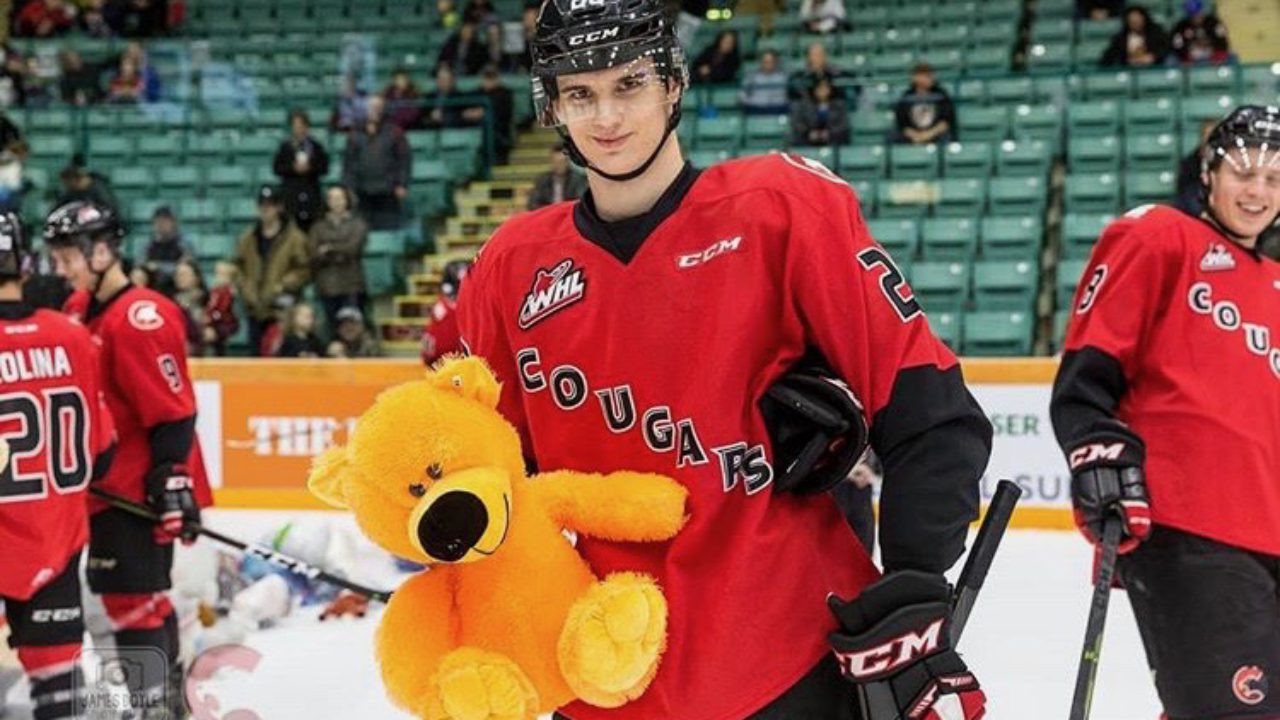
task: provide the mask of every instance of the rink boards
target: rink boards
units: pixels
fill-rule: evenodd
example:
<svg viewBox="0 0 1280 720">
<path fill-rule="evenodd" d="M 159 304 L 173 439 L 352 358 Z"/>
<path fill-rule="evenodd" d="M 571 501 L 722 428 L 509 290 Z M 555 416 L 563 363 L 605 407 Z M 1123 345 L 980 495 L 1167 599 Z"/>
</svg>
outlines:
<svg viewBox="0 0 1280 720">
<path fill-rule="evenodd" d="M 247 360 L 205 359 L 190 361 L 199 406 L 198 433 L 218 503 L 223 507 L 282 509 L 323 507 L 304 487 L 311 458 L 333 444 L 345 442 L 351 424 L 383 388 L 422 376 L 422 365 L 410 360 Z M 1048 358 L 964 360 L 965 379 L 995 426 L 993 455 L 982 488 L 984 499 L 990 496 L 998 479 L 1011 478 L 1024 489 L 1023 501 L 1013 521 L 1015 527 L 1070 529 L 1069 475 L 1053 436 L 1047 408 L 1056 361 Z"/>
</svg>

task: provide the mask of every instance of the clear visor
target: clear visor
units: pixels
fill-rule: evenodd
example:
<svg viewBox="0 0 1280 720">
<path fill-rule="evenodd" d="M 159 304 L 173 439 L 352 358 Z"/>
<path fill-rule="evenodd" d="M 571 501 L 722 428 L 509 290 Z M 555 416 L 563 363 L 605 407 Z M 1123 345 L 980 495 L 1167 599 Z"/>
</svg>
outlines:
<svg viewBox="0 0 1280 720">
<path fill-rule="evenodd" d="M 547 84 L 554 83 L 556 87 L 546 87 L 540 78 L 533 78 L 533 99 L 536 114 L 543 127 L 574 126 L 612 115 L 625 117 L 632 113 L 659 106 L 669 106 L 679 102 L 685 81 L 681 58 L 668 58 L 668 53 L 661 49 L 652 49 L 631 60 L 605 69 L 563 74 L 548 80 Z M 593 52 L 606 52 L 605 48 Z"/>
</svg>

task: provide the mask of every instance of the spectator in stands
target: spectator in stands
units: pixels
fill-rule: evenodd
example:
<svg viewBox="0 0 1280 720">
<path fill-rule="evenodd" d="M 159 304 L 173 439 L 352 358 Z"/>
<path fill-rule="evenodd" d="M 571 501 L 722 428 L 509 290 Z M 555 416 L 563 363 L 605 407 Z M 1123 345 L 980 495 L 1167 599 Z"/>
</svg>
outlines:
<svg viewBox="0 0 1280 720">
<path fill-rule="evenodd" d="M 789 79 L 787 73 L 780 67 L 778 54 L 772 49 L 761 54 L 759 68 L 745 75 L 740 96 L 744 113 L 751 115 L 779 115 L 787 113 L 789 109 L 788 92 Z"/>
<path fill-rule="evenodd" d="M 506 165 L 513 142 L 513 127 L 512 123 L 514 103 L 511 91 L 502 84 L 500 75 L 495 67 L 489 65 L 482 74 L 480 95 L 488 101 L 488 107 L 475 106 L 464 109 L 462 113 L 463 118 L 468 124 L 482 126 L 487 112 L 491 116 L 495 159 L 496 165 Z"/>
<path fill-rule="evenodd" d="M 131 283 L 135 286 L 152 289 L 156 289 L 155 278 L 154 273 L 143 265 L 135 263 L 130 259 L 122 263 L 122 268 L 126 273 Z"/>
<path fill-rule="evenodd" d="M 693 70 L 693 81 L 701 83 L 728 83 L 736 81 L 741 62 L 737 33 L 733 31 L 723 31 L 716 38 L 715 42 L 707 47 L 695 60 Z"/>
<path fill-rule="evenodd" d="M 22 158 L 13 148 L 22 143 L 18 142 L 11 147 L 0 149 L 0 212 L 12 212 L 20 214 L 23 202 L 28 192 L 34 190 L 34 184 L 24 176 L 23 170 L 24 166 Z M 0 112 L 0 124 L 8 121 Z"/>
<path fill-rule="evenodd" d="M 579 199 L 587 190 L 587 179 L 573 169 L 562 142 L 557 142 L 551 148 L 549 160 L 550 169 L 536 178 L 527 202 L 528 209 L 532 210 L 559 202 Z"/>
<path fill-rule="evenodd" d="M 146 92 L 145 83 L 137 65 L 136 60 L 128 56 L 122 56 L 119 62 L 119 69 L 108 85 L 106 102 L 117 104 L 135 104 L 145 100 Z"/>
<path fill-rule="evenodd" d="M 926 63 L 919 63 L 912 70 L 911 85 L 898 100 L 895 110 L 895 143 L 925 144 L 950 142 L 956 131 L 956 116 L 954 104 L 948 94 L 938 83 L 931 67 Z"/>
<path fill-rule="evenodd" d="M 169 13 L 167 0 L 110 0 L 106 3 L 105 12 L 106 18 L 117 34 L 126 37 L 153 37 L 165 34 L 168 29 L 168 17 Z"/>
<path fill-rule="evenodd" d="M 278 308 L 294 304 L 310 280 L 310 260 L 305 236 L 286 216 L 281 190 L 271 186 L 263 186 L 258 192 L 258 220 L 244 232 L 238 241 L 235 256 L 238 275 L 238 289 L 247 312 L 250 346 L 261 352 L 264 334 L 270 325 L 276 322 Z"/>
<path fill-rule="evenodd" d="M 1174 206 L 1180 210 L 1195 217 L 1200 217 L 1204 209 L 1204 204 L 1201 192 L 1202 150 L 1206 140 L 1218 121 L 1212 119 L 1202 121 L 1199 131 L 1199 141 L 1196 147 L 1183 158 L 1179 165 Z"/>
<path fill-rule="evenodd" d="M 502 69 L 509 73 L 528 72 L 531 67 L 531 49 L 538 12 L 538 7 L 526 7 L 523 11 L 521 22 L 521 33 L 522 43 L 509 49 L 505 47 L 501 65 Z"/>
<path fill-rule="evenodd" d="M 97 67 L 86 65 L 81 55 L 74 50 L 64 49 L 59 54 L 61 70 L 60 93 L 63 102 L 70 105 L 83 106 L 94 104 L 101 99 L 100 71 Z"/>
<path fill-rule="evenodd" d="M 361 88 L 353 75 L 347 75 L 342 78 L 340 92 L 331 115 L 330 126 L 332 130 L 346 132 L 361 125 L 364 121 L 367 109 L 367 96 Z"/>
<path fill-rule="evenodd" d="M 456 6 L 455 0 L 437 0 L 437 12 L 436 14 L 439 19 L 439 29 L 452 29 L 456 28 L 460 21 L 461 15 Z"/>
<path fill-rule="evenodd" d="M 324 312 L 327 328 L 337 328 L 337 311 L 346 306 L 366 308 L 367 298 L 362 258 L 368 237 L 368 224 L 354 212 L 354 196 L 349 189 L 340 185 L 332 185 L 326 192 L 327 213 L 310 229 L 308 242 L 316 291 Z"/>
<path fill-rule="evenodd" d="M 810 33 L 828 34 L 847 28 L 846 11 L 844 0 L 803 0 L 800 7 L 800 18 L 805 29 Z"/>
<path fill-rule="evenodd" d="M 9 43 L 2 43 L 0 47 L 0 107 L 17 107 L 25 104 L 25 91 L 28 69 L 25 57 L 14 49 Z"/>
<path fill-rule="evenodd" d="M 370 358 L 380 356 L 379 348 L 375 339 L 369 334 L 365 325 L 363 313 L 355 307 L 344 307 L 338 311 L 335 336 L 327 348 L 326 355 L 333 358 Z"/>
<path fill-rule="evenodd" d="M 176 217 L 168 206 L 160 206 L 153 212 L 151 234 L 143 255 L 142 263 L 157 276 L 157 284 L 166 288 L 173 279 L 178 264 L 185 261 L 191 261 L 195 256 L 189 244 L 182 236 Z"/>
<path fill-rule="evenodd" d="M 296 358 L 319 358 L 325 353 L 325 346 L 315 330 L 315 311 L 309 303 L 301 302 L 290 307 L 282 334 L 281 344 L 275 353 L 277 357 Z"/>
<path fill-rule="evenodd" d="M 34 56 L 27 57 L 22 75 L 23 99 L 23 104 L 27 109 L 48 107 L 55 101 L 55 95 L 53 87 L 56 70 L 47 69 L 40 56 Z"/>
<path fill-rule="evenodd" d="M 0 111 L 0 152 L 6 151 L 16 152 L 17 148 L 24 143 L 23 135 L 20 129 L 1 108 Z"/>
<path fill-rule="evenodd" d="M 446 66 L 459 75 L 476 75 L 490 61 L 489 52 L 477 35 L 476 24 L 465 20 L 462 24 L 446 41 L 439 54 L 437 66 Z"/>
<path fill-rule="evenodd" d="M 236 283 L 237 267 L 230 261 L 218 261 L 215 265 L 215 280 L 203 313 L 203 340 L 206 347 L 213 350 L 214 355 L 221 357 L 226 355 L 226 344 L 239 328 L 239 320 L 235 311 Z"/>
<path fill-rule="evenodd" d="M 791 100 L 799 100 L 812 96 L 812 91 L 819 81 L 824 79 L 830 82 L 837 95 L 849 101 L 837 85 L 837 80 L 843 77 L 843 72 L 829 63 L 825 46 L 817 41 L 809 45 L 806 51 L 806 63 L 804 69 L 794 74 L 791 80 L 789 92 Z"/>
<path fill-rule="evenodd" d="M 1129 6 L 1125 12 L 1125 26 L 1113 36 L 1100 61 L 1103 66 L 1147 67 L 1162 64 L 1169 52 L 1169 39 L 1163 28 L 1152 20 L 1147 10 L 1140 6 Z"/>
<path fill-rule="evenodd" d="M 141 42 L 137 41 L 131 41 L 126 46 L 121 56 L 132 58 L 137 68 L 138 73 L 142 78 L 144 86 L 144 95 L 143 99 L 147 102 L 158 102 L 161 98 L 161 82 L 158 74 L 149 62 L 149 58 Z"/>
<path fill-rule="evenodd" d="M 391 82 L 387 85 L 382 94 L 386 102 L 386 111 L 389 122 L 406 131 L 419 127 L 421 123 L 422 113 L 422 94 L 411 78 L 408 69 L 398 67 L 392 74 Z"/>
<path fill-rule="evenodd" d="M 370 97 L 365 124 L 361 129 L 350 131 L 344 157 L 343 184 L 355 192 L 358 204 L 371 228 L 380 230 L 400 228 L 402 221 L 402 204 L 406 196 L 411 172 L 412 159 L 408 143 L 402 130 L 384 120 L 385 104 L 381 96 Z"/>
<path fill-rule="evenodd" d="M 106 206 L 119 214 L 119 206 L 106 178 L 102 175 L 85 167 L 85 161 L 83 155 L 75 154 L 69 164 L 59 174 L 62 190 L 55 202 L 55 207 L 74 201 L 87 201 Z"/>
<path fill-rule="evenodd" d="M 287 212 L 302 231 L 306 232 L 320 215 L 322 204 L 320 183 L 322 178 L 329 172 L 330 158 L 324 147 L 311 133 L 311 124 L 307 111 L 296 107 L 289 112 L 290 136 L 281 142 L 273 161 L 273 171 L 281 180 L 281 187 Z"/>
<path fill-rule="evenodd" d="M 477 35 L 485 45 L 489 56 L 489 62 L 496 64 L 501 58 L 501 21 L 493 5 L 491 0 L 468 0 L 463 12 L 463 20 L 475 25 Z"/>
<path fill-rule="evenodd" d="M 203 278 L 194 260 L 186 259 L 176 264 L 173 274 L 171 286 L 166 293 L 183 311 L 186 325 L 188 352 L 196 356 L 203 355 L 203 329 L 205 325 L 204 312 L 208 297 L 208 292 Z"/>
<path fill-rule="evenodd" d="M 78 21 L 81 32 L 90 37 L 103 39 L 113 37 L 117 34 L 110 24 L 105 13 L 107 3 L 106 0 L 88 0 L 83 5 Z"/>
<path fill-rule="evenodd" d="M 436 70 L 436 91 L 424 97 L 423 106 L 427 109 L 424 119 L 426 127 L 433 128 L 460 127 L 464 124 L 463 114 L 464 106 L 462 100 L 464 96 L 457 91 L 456 78 L 452 69 L 446 65 L 441 65 Z"/>
<path fill-rule="evenodd" d="M 792 141 L 795 145 L 816 146 L 841 145 L 849 142 L 849 126 L 847 109 L 841 99 L 834 97 L 834 92 L 830 81 L 824 79 L 818 81 L 811 97 L 803 99 L 794 104 L 791 117 Z"/>
<path fill-rule="evenodd" d="M 1104 20 L 1120 16 L 1124 7 L 1124 0 L 1077 0 L 1077 15 L 1078 19 L 1097 20 Z"/>
<path fill-rule="evenodd" d="M 75 22 L 76 12 L 75 6 L 65 0 L 30 0 L 18 13 L 14 22 L 14 34 L 18 36 L 44 38 L 61 35 L 71 30 Z"/>
<path fill-rule="evenodd" d="M 1183 64 L 1222 64 L 1228 61 L 1230 52 L 1226 26 L 1215 13 L 1206 9 L 1204 0 L 1186 0 L 1183 6 L 1185 15 L 1174 28 L 1171 39 L 1172 50 Z"/>
</svg>

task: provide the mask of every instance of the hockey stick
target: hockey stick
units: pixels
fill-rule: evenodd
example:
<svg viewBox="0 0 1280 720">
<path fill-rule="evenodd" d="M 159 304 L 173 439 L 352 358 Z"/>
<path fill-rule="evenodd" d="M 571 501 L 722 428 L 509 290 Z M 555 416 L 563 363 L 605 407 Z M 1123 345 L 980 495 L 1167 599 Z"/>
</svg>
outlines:
<svg viewBox="0 0 1280 720">
<path fill-rule="evenodd" d="M 1022 489 L 1008 479 L 999 482 L 958 579 L 952 598 L 951 641 L 953 647 L 957 644 L 989 571 L 1002 538 L 1009 524 L 1013 512 L 1022 494 Z"/>
<path fill-rule="evenodd" d="M 1070 714 L 1070 720 L 1087 720 L 1090 712 L 1103 638 L 1104 629 L 1118 553 L 1118 547 L 1123 525 L 1119 518 L 1109 517 L 1104 521 L 1100 560 L 1098 564 L 1094 587 Z"/>
<path fill-rule="evenodd" d="M 208 528 L 202 525 L 196 524 L 192 527 L 199 534 L 314 580 L 319 580 L 384 603 L 388 602 L 392 592 L 375 590 L 337 576 L 297 559 L 282 554 L 262 545 L 245 543 Z M 90 492 L 115 508 L 155 523 L 159 523 L 159 517 L 148 508 L 98 488 L 91 487 Z"/>
</svg>

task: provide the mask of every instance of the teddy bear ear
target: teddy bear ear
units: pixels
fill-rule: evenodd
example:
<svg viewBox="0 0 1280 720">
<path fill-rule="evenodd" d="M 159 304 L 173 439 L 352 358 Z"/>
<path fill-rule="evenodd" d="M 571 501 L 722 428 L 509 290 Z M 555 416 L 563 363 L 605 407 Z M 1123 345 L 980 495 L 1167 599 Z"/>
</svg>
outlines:
<svg viewBox="0 0 1280 720">
<path fill-rule="evenodd" d="M 501 386 L 484 360 L 476 356 L 449 356 L 437 363 L 428 374 L 428 379 L 437 389 L 455 392 L 464 397 L 475 400 L 491 408 L 497 408 L 500 395 Z"/>
<path fill-rule="evenodd" d="M 347 505 L 343 486 L 349 470 L 348 451 L 345 446 L 334 446 L 314 458 L 308 480 L 308 489 L 313 495 L 332 506 L 345 509 Z"/>
</svg>

